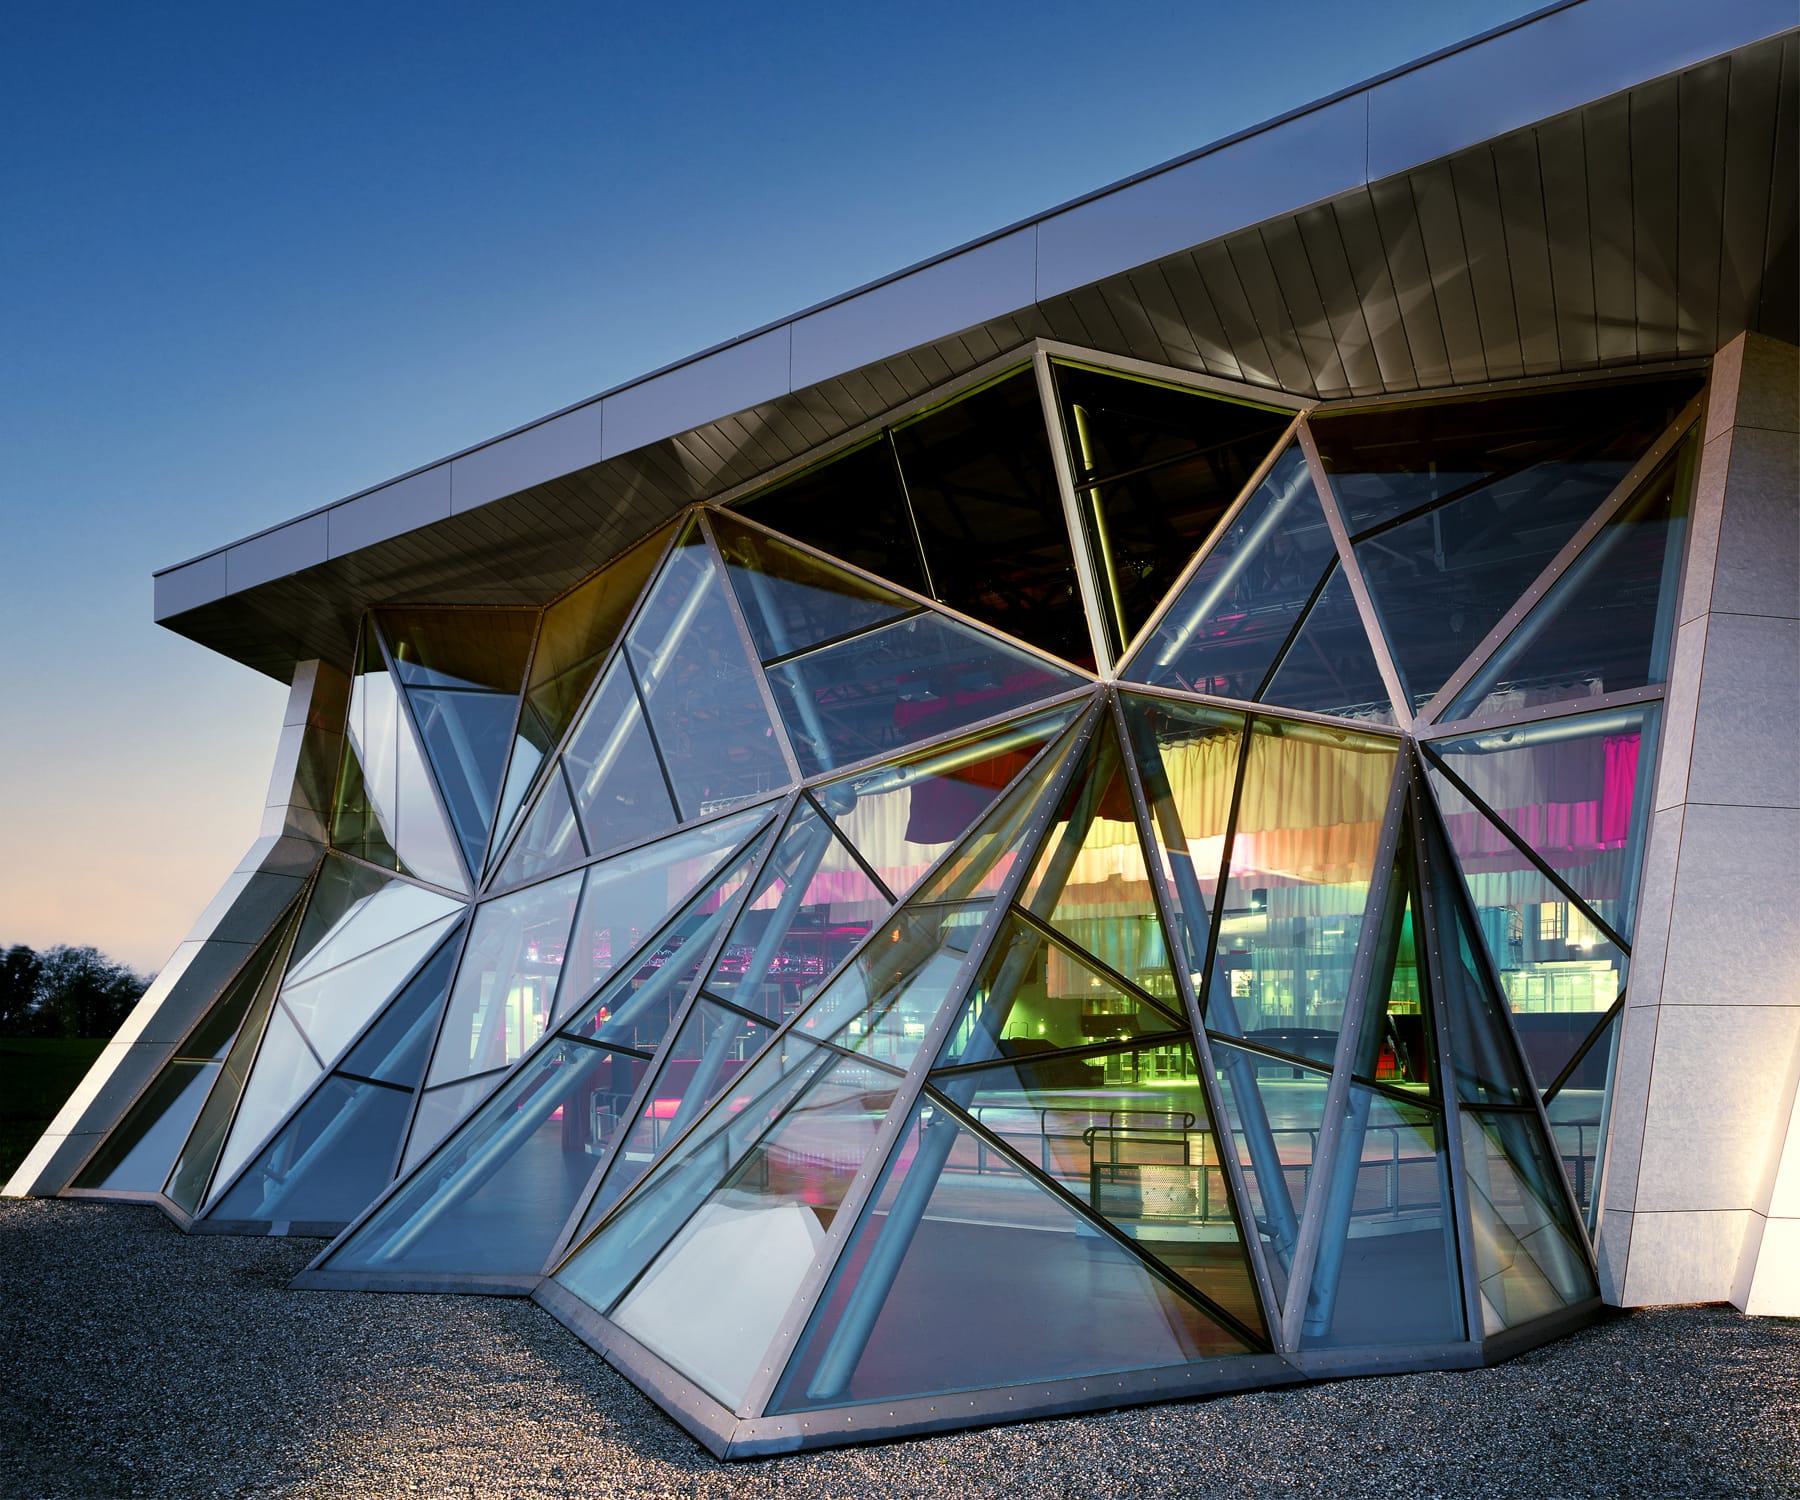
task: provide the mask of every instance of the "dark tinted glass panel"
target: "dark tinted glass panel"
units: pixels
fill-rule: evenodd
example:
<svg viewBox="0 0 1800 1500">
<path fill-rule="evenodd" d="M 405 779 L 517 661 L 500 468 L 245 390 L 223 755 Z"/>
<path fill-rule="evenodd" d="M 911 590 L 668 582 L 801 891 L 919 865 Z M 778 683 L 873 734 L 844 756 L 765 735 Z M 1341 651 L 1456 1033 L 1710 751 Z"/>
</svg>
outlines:
<svg viewBox="0 0 1800 1500">
<path fill-rule="evenodd" d="M 942 616 L 922 614 L 772 667 L 767 673 L 804 774 L 813 774 L 903 748 L 1080 686 L 1085 680 Z"/>
<path fill-rule="evenodd" d="M 1569 717 L 1435 742 L 1432 749 L 1449 769 L 1621 937 L 1630 940 L 1655 770 L 1658 707 L 1652 704 L 1596 715 Z M 1465 825 L 1455 826 L 1459 850 L 1510 861 L 1493 846 L 1498 835 Z M 1466 814 L 1470 806 L 1458 800 L 1443 803 L 1446 814 Z M 1434 786 L 1447 797 L 1448 783 L 1434 776 Z"/>
<path fill-rule="evenodd" d="M 440 609 L 385 609 L 375 612 L 402 682 L 411 687 L 471 688 L 516 697 L 522 684 L 538 616 L 534 610 Z"/>
<path fill-rule="evenodd" d="M 625 1116 L 645 1065 L 640 1059 L 560 1039 L 543 1050 L 447 1140 L 419 1172 L 334 1253 L 333 1269 L 412 1270 L 530 1274 L 538 1272 Z"/>
<path fill-rule="evenodd" d="M 1353 536 L 1421 507 L 1467 493 L 1524 489 L 1544 495 L 1578 493 L 1590 513 L 1669 424 L 1700 385 L 1697 376 L 1603 387 L 1570 387 L 1549 392 L 1316 416 L 1312 423 L 1314 438 Z"/>
<path fill-rule="evenodd" d="M 1065 659 L 1092 667 L 1092 651 L 1035 378 L 1028 368 L 894 430 L 894 440 L 937 598 L 962 612 Z"/>
<path fill-rule="evenodd" d="M 1484 1332 L 1490 1335 L 1531 1321 L 1599 1295 L 1581 1237 L 1568 1208 L 1558 1168 L 1552 1161 L 1534 1114 L 1470 1112 L 1461 1116 L 1463 1153 Z"/>
<path fill-rule="evenodd" d="M 1456 719 L 1627 690 L 1666 680 L 1680 575 L 1689 491 L 1689 465 L 1679 461 L 1667 464 L 1598 533 L 1442 717 Z"/>
<path fill-rule="evenodd" d="M 388 1183 L 397 1156 L 400 1135 L 410 1111 L 411 1091 L 333 1077 L 326 1080 L 208 1215 L 220 1220 L 346 1223 L 362 1211 Z"/>
<path fill-rule="evenodd" d="M 1244 699 L 1256 697 L 1336 555 L 1302 452 L 1295 446 L 1286 450 L 1228 527 L 1215 537 L 1205 557 L 1153 633 L 1135 653 L 1124 674 L 1129 680 Z"/>
<path fill-rule="evenodd" d="M 914 602 L 719 514 L 712 522 L 728 574 L 760 659 L 765 660 L 805 649 L 817 643 L 871 627 L 920 607 Z"/>
<path fill-rule="evenodd" d="M 1322 592 L 1312 604 L 1259 701 L 1372 722 L 1393 723 L 1394 711 L 1348 582 L 1341 569 L 1334 565 Z"/>
<path fill-rule="evenodd" d="M 1562 1087 L 1545 1101 L 1555 1150 L 1586 1221 L 1592 1227 L 1599 1200 L 1599 1180 L 1603 1154 L 1607 1104 L 1624 1016 L 1620 1010 L 1600 1026 L 1598 1035 L 1570 1072 Z"/>
<path fill-rule="evenodd" d="M 472 869 L 481 867 L 491 819 L 496 808 L 512 742 L 518 703 L 514 697 L 451 690 L 413 689 L 409 696 L 422 742 L 459 841 Z"/>
<path fill-rule="evenodd" d="M 420 1082 L 439 1013 L 460 947 L 461 927 L 450 935 L 351 1050 L 340 1065 L 346 1073 L 412 1088 Z"/>
<path fill-rule="evenodd" d="M 357 750 L 346 736 L 335 797 L 331 835 L 332 846 L 389 869 L 398 868 L 399 860 L 383 828 L 365 778 Z"/>
<path fill-rule="evenodd" d="M 1302 1348 L 1337 1348 L 1451 1342 L 1465 1337 L 1461 1282 L 1442 1120 L 1435 1111 L 1407 1105 L 1353 1084 L 1321 1203 L 1323 1231 L 1303 1328 Z"/>
<path fill-rule="evenodd" d="M 124 1191 L 156 1192 L 161 1189 L 220 1071 L 219 1063 L 177 1059 L 167 1064 L 146 1093 L 77 1178 L 73 1186 Z"/>
<path fill-rule="evenodd" d="M 1329 1074 L 1247 1048 L 1233 1046 L 1214 1035 L 1210 1045 L 1231 1146 L 1241 1166 L 1249 1196 L 1249 1215 L 1263 1241 L 1266 1262 L 1278 1301 L 1285 1302 L 1305 1208 L 1316 1165 L 1330 1082 Z"/>
<path fill-rule="evenodd" d="M 888 440 L 885 435 L 738 503 L 745 514 L 773 529 L 917 592 L 928 593 L 911 521 Z"/>
<path fill-rule="evenodd" d="M 1169 1365 L 1246 1351 L 1248 1343 L 1183 1295 L 1173 1277 L 1157 1273 L 1041 1184 L 927 1104 L 890 1157 L 885 1184 L 856 1229 L 772 1404 L 774 1410 L 795 1410 Z"/>
<path fill-rule="evenodd" d="M 1089 545 L 1109 595 L 1116 646 L 1139 630 L 1190 556 L 1214 528 L 1288 424 L 1289 416 L 1177 388 L 1056 363 L 1053 368 Z"/>
<path fill-rule="evenodd" d="M 759 673 L 748 657 L 727 597 L 728 588 L 703 546 L 684 545 L 671 556 L 627 637 L 627 650 L 660 755 L 684 819 L 703 816 L 785 785 L 790 775 L 761 693 Z"/>
</svg>

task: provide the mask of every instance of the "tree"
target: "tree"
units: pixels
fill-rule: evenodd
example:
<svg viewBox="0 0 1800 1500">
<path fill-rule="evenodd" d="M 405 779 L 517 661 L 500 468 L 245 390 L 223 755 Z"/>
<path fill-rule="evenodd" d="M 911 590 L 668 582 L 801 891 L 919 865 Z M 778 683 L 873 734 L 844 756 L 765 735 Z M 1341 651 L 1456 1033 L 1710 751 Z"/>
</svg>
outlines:
<svg viewBox="0 0 1800 1500">
<path fill-rule="evenodd" d="M 39 955 L 31 948 L 23 944 L 15 944 L 0 955 L 0 1035 L 19 1035 L 31 1029 L 32 1014 L 36 1006 L 42 965 Z"/>
<path fill-rule="evenodd" d="M 112 1036 L 147 987 L 148 981 L 89 947 L 58 946 L 40 954 L 25 945 L 15 945 L 0 955 L 0 1034 L 101 1038 Z"/>
</svg>

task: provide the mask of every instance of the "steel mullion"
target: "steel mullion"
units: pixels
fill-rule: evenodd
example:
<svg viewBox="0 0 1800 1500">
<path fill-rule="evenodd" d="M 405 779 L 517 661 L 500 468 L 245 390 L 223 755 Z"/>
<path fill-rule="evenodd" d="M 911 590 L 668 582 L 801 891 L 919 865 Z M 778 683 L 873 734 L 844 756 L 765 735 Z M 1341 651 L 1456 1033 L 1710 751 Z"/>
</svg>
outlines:
<svg viewBox="0 0 1800 1500">
<path fill-rule="evenodd" d="M 496 876 L 529 818 L 528 811 L 542 792 L 552 770 L 560 766 L 563 753 L 580 727 L 612 663 L 624 654 L 626 642 L 647 601 L 655 589 L 698 507 L 687 505 L 666 522 L 668 533 L 658 556 L 625 617 L 612 644 L 601 659 L 567 723 L 544 755 L 543 762 L 522 794 L 511 825 L 504 831 L 496 829 L 487 861 Z M 596 576 L 592 573 L 545 605 L 546 619 L 550 607 Z M 570 797 L 579 835 L 585 844 L 585 833 L 580 827 L 579 810 Z M 523 706 L 531 687 L 528 677 L 520 699 Z M 633 549 L 629 548 L 611 561 L 618 562 Z M 484 870 L 484 881 L 491 883 L 491 875 Z M 498 894 L 490 889 L 481 894 Z"/>
<path fill-rule="evenodd" d="M 1384 938 L 1382 918 L 1391 904 L 1397 854 L 1409 804 L 1409 780 L 1403 751 L 1393 770 L 1358 940 L 1347 982 L 1343 1020 L 1334 1053 L 1307 1190 L 1300 1208 L 1300 1223 L 1282 1311 L 1280 1347 L 1289 1352 L 1299 1352 L 1325 1225 L 1326 1209 L 1354 1079 L 1353 1066 L 1371 1000 L 1370 992 Z"/>
<path fill-rule="evenodd" d="M 1298 611 L 1293 622 L 1255 691 L 1255 700 L 1262 703 L 1286 663 L 1286 658 L 1304 630 L 1314 607 L 1338 570 L 1335 563 L 1328 565 Z"/>
<path fill-rule="evenodd" d="M 853 640 L 872 631 L 919 617 L 930 612 L 926 606 L 916 605 L 870 625 L 863 625 L 775 655 L 762 660 L 759 664 L 765 671 L 783 666 L 796 658 L 818 651 L 824 651 Z"/>
<path fill-rule="evenodd" d="M 1435 769 L 1527 859 L 1590 922 L 1628 958 L 1631 952 L 1631 945 L 1551 868 L 1434 750 L 1430 744 L 1421 743 L 1418 747 L 1428 769 Z M 1435 792 L 1431 787 L 1430 776 L 1425 775 L 1424 783 L 1435 807 Z M 1450 854 L 1455 857 L 1454 845 Z"/>
<path fill-rule="evenodd" d="M 669 1028 L 650 1058 L 653 1065 L 647 1069 L 621 1117 L 620 1132 L 628 1132 L 637 1119 L 667 1061 L 666 1052 L 701 999 L 719 951 L 732 932 L 743 909 L 742 904 L 728 922 L 722 923 L 719 937 L 709 944 L 689 993 L 674 1010 Z M 614 1148 L 609 1148 L 591 1171 L 589 1180 L 578 1194 L 567 1219 L 554 1240 L 540 1274 L 547 1275 L 576 1231 L 616 1158 L 619 1140 L 615 1138 Z M 801 793 L 789 792 L 786 807 L 778 817 L 763 825 L 751 838 L 762 837 L 773 827 L 775 834 L 742 888 L 753 894 L 776 856 Z M 700 882 L 702 887 L 730 863 L 730 854 Z M 615 976 L 609 973 L 579 1004 L 585 1004 Z M 645 951 L 642 945 L 627 956 L 627 962 Z"/>
<path fill-rule="evenodd" d="M 1021 837 L 1021 852 L 995 894 L 990 914 L 945 991 L 946 999 L 924 1035 L 879 1132 L 839 1206 L 828 1235 L 788 1307 L 810 1311 L 832 1274 L 901 1134 L 908 1127 L 938 1053 L 965 1006 L 967 987 L 981 969 L 1005 925 L 998 915 L 1011 904 L 1035 864 L 1035 856 L 1077 769 L 1082 766 L 1101 720 L 1099 708 L 1090 709 L 1071 742 L 1063 763 L 1038 795 L 1035 809 Z M 760 1415 L 785 1369 L 809 1317 L 802 1316 L 795 1326 L 780 1331 L 768 1350 L 762 1370 L 747 1390 L 738 1409 L 741 1416 Z"/>
<path fill-rule="evenodd" d="M 1101 373 L 1140 377 L 1195 393 L 1220 397 L 1240 404 L 1285 413 L 1304 411 L 1316 404 L 1313 400 L 1283 391 L 1123 355 L 1092 349 L 1055 339 L 1041 337 L 1033 341 L 1034 349 L 1059 362 L 1082 366 Z"/>
<path fill-rule="evenodd" d="M 411 736 L 413 749 L 424 770 L 443 829 L 468 884 L 462 899 L 472 901 L 479 889 L 479 872 L 470 872 L 468 859 L 438 780 L 438 773 L 425 747 L 407 687 L 398 672 L 396 663 L 374 610 L 367 615 L 367 627 L 375 639 L 393 690 L 399 700 L 402 730 Z M 395 818 L 398 826 L 401 773 L 399 747 L 395 746 Z M 403 859 L 396 843 L 395 849 L 396 859 Z M 396 825 L 395 834 L 399 838 L 400 830 Z"/>
<path fill-rule="evenodd" d="M 1174 919 L 1174 901 L 1167 886 L 1161 843 L 1157 838 L 1120 692 L 1110 693 L 1114 729 L 1121 747 L 1133 813 L 1165 947 L 1195 1053 L 1201 1090 L 1216 1142 L 1223 1140 L 1225 1148 L 1217 1152 L 1225 1173 L 1227 1189 L 1271 1347 L 1280 1349 L 1280 1300 L 1276 1297 L 1261 1234 L 1257 1228 L 1243 1167 L 1223 1101 L 1196 988 L 1184 962 L 1178 962 L 1180 925 Z"/>
<path fill-rule="evenodd" d="M 1276 1352 L 1266 1333 L 1260 1335 L 1197 1288 L 1187 1283 L 1151 1255 L 1094 1206 L 1085 1205 L 1054 1178 L 1032 1164 L 1003 1137 L 989 1129 L 947 1095 L 927 1084 L 921 1094 L 935 1107 L 944 1108 L 959 1127 L 1005 1158 L 1026 1178 L 1099 1231 L 1151 1275 L 1259 1352 Z"/>
<path fill-rule="evenodd" d="M 475 893 L 481 892 L 492 864 L 496 843 L 510 832 L 510 822 L 505 830 L 499 826 L 500 804 L 504 799 L 508 778 L 521 736 L 520 732 L 527 709 L 532 677 L 542 640 L 549 605 L 536 607 L 536 622 L 517 692 L 511 734 L 507 742 L 507 753 L 498 783 L 495 803 L 490 813 L 488 831 L 482 843 L 480 867 L 475 880 Z M 529 785 L 510 815 L 515 819 L 528 800 Z"/>
<path fill-rule="evenodd" d="M 1547 564 L 1526 591 L 1514 603 L 1417 714 L 1418 722 L 1430 725 L 1459 698 L 1463 690 L 1575 562 L 1588 545 L 1632 499 L 1698 421 L 1705 406 L 1706 391 L 1696 394 Z"/>
<path fill-rule="evenodd" d="M 1193 1037 L 1184 1029 L 1169 1030 L 1142 1034 L 1126 1040 L 1112 1039 L 1065 1048 L 1057 1048 L 1052 1052 L 998 1058 L 978 1063 L 947 1065 L 932 1069 L 932 1078 L 951 1079 L 991 1072 L 1032 1068 L 1049 1059 L 1085 1059 L 1145 1050 L 1156 1047 L 1183 1044 L 1192 1045 Z"/>
<path fill-rule="evenodd" d="M 1479 715 L 1428 726 L 1420 737 L 1422 743 L 1434 744 L 1468 735 L 1489 733 L 1526 724 L 1547 723 L 1559 719 L 1587 716 L 1646 703 L 1661 703 L 1669 688 L 1666 683 L 1654 683 L 1588 698 L 1530 705 L 1491 715 Z"/>
<path fill-rule="evenodd" d="M 1074 942 L 1044 918 L 1039 917 L 1023 906 L 1014 903 L 999 915 L 1004 920 L 1015 920 L 1032 930 L 1049 945 L 1059 949 L 1116 986 L 1129 998 L 1140 1000 L 1178 1025 L 1184 1019 L 1162 1001 L 1153 996 L 1134 981 Z"/>
<path fill-rule="evenodd" d="M 1111 629 L 1107 628 L 1105 612 L 1109 607 L 1103 598 L 1096 562 L 1091 553 L 1069 456 L 1069 442 L 1047 356 L 1040 350 L 1033 353 L 1032 366 L 1042 416 L 1051 452 L 1053 471 L 1075 568 L 1088 634 L 1094 653 L 1097 673 L 1103 680 L 1111 678 L 1115 665 Z M 1116 627 L 1122 639 L 1126 623 L 1121 617 Z"/>
<path fill-rule="evenodd" d="M 715 573 L 722 600 L 739 638 L 743 658 L 752 675 L 767 718 L 787 769 L 787 785 L 791 787 L 802 781 L 801 767 L 791 744 L 789 730 L 761 664 L 758 650 L 730 578 L 730 571 L 712 526 L 707 506 L 698 509 L 701 535 Z M 647 727 L 652 725 L 648 703 L 644 700 L 644 716 Z"/>
<path fill-rule="evenodd" d="M 1232 855 L 1235 842 L 1242 797 L 1255 737 L 1255 719 L 1247 716 L 1240 731 L 1238 756 L 1230 802 L 1223 834 L 1222 862 L 1211 909 L 1206 914 L 1208 925 L 1206 948 L 1199 971 L 1201 976 L 1199 986 L 1200 1010 L 1203 1017 L 1211 988 L 1226 900 L 1232 883 Z"/>
<path fill-rule="evenodd" d="M 631 690 L 634 706 L 638 712 L 672 810 L 681 818 L 681 802 L 667 764 L 667 760 L 650 716 L 644 692 L 636 670 L 627 653 L 622 653 L 619 660 Z M 558 764 L 563 773 L 566 789 L 571 799 L 571 809 L 585 853 L 591 857 L 594 851 L 588 846 L 581 802 L 575 797 L 575 785 L 569 777 L 566 762 L 559 756 Z"/>
<path fill-rule="evenodd" d="M 1134 698 L 1154 698 L 1191 707 L 1198 705 L 1241 716 L 1252 715 L 1268 717 L 1398 742 L 1405 738 L 1405 732 L 1393 725 L 1356 719 L 1251 700 L 1237 699 L 1215 694 L 1195 692 L 1168 686 L 1121 680 L 1115 686 Z"/>
<path fill-rule="evenodd" d="M 1621 988 L 1618 997 L 1604 1012 L 1600 1013 L 1588 1034 L 1550 1084 L 1541 1091 L 1546 1107 L 1557 1097 L 1575 1071 L 1597 1044 L 1606 1027 L 1623 1012 L 1626 989 Z"/>
<path fill-rule="evenodd" d="M 1395 714 L 1397 728 L 1410 733 L 1415 723 L 1414 710 L 1371 593 L 1359 565 L 1345 523 L 1314 438 L 1309 419 L 1301 419 L 1297 436 L 1315 491 L 1366 636 Z"/>
<path fill-rule="evenodd" d="M 837 822 L 816 796 L 812 787 L 803 787 L 801 791 L 805 799 L 829 829 L 836 844 L 847 852 L 855 864 L 873 884 L 876 890 L 885 900 L 890 909 L 899 904 L 900 898 L 874 868 L 855 845 L 843 832 Z"/>
<path fill-rule="evenodd" d="M 473 905 L 475 898 L 466 892 L 460 892 L 422 879 L 409 871 L 401 871 L 374 862 L 358 854 L 332 846 L 326 845 L 321 849 L 329 855 L 377 873 L 389 880 L 397 880 L 451 898 L 467 908 Z"/>
<path fill-rule="evenodd" d="M 1288 451 L 1302 422 L 1302 413 L 1296 413 L 1290 423 L 1274 441 L 1269 451 L 1249 475 L 1237 495 L 1194 549 L 1189 558 L 1136 633 L 1122 644 L 1113 678 L 1122 680 L 1137 667 L 1139 655 L 1177 603 L 1200 568 L 1261 487 L 1280 458 Z"/>
</svg>

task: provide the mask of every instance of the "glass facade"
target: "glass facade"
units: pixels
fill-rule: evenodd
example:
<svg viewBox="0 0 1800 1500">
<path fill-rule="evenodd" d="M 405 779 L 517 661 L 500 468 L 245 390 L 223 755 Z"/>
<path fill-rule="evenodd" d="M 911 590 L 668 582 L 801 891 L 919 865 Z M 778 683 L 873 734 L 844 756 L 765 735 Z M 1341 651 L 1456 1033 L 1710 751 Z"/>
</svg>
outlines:
<svg viewBox="0 0 1800 1500">
<path fill-rule="evenodd" d="M 359 642 L 329 850 L 295 913 L 92 1159 L 78 1187 L 151 1192 L 222 1224 L 350 1225 L 311 1273 L 345 1285 L 555 1283 L 598 1343 L 617 1336 L 729 1417 L 842 1425 L 954 1396 L 965 1421 L 992 1420 L 1020 1390 L 1043 1405 L 1096 1381 L 1132 1400 L 1197 1367 L 1245 1384 L 1564 1325 L 1598 1298 L 1589 1236 L 1643 853 L 1692 467 L 1670 424 L 1696 388 L 1687 377 L 1305 414 L 1046 356 L 898 415 L 858 441 L 728 505 L 697 504 L 544 608 L 375 610 Z"/>
</svg>

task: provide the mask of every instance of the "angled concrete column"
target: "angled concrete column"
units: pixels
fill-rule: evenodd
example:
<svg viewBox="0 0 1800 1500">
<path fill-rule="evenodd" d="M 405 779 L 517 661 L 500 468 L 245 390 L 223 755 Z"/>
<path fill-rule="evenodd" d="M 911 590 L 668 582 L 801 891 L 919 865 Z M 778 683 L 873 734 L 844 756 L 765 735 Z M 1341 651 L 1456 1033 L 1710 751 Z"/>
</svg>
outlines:
<svg viewBox="0 0 1800 1500">
<path fill-rule="evenodd" d="M 1598 1248 L 1606 1300 L 1623 1305 L 1729 1300 L 1751 1311 L 1800 1315 L 1800 1133 L 1793 1108 L 1800 1071 L 1800 374 L 1800 349 L 1744 334 L 1716 356 L 1692 519 L 1606 1160 Z"/>
<path fill-rule="evenodd" d="M 321 661 L 306 661 L 296 667 L 259 836 L 3 1190 L 5 1196 L 51 1196 L 65 1189 L 101 1140 L 123 1116 L 237 974 L 304 886 L 324 851 L 350 685 L 345 673 Z"/>
</svg>

